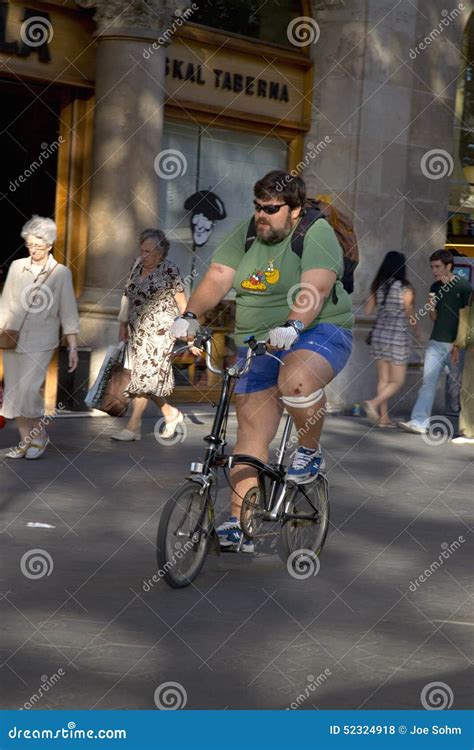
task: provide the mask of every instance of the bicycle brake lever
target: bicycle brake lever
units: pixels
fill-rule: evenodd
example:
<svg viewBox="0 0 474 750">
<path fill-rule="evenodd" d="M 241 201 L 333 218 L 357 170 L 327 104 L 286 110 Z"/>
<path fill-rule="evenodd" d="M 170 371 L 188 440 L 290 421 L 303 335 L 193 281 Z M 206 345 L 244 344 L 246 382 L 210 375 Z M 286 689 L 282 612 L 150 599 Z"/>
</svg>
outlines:
<svg viewBox="0 0 474 750">
<path fill-rule="evenodd" d="M 285 362 L 274 354 L 272 354 L 267 350 L 266 352 L 266 356 L 268 356 L 276 360 L 283 366 L 285 365 Z"/>
</svg>

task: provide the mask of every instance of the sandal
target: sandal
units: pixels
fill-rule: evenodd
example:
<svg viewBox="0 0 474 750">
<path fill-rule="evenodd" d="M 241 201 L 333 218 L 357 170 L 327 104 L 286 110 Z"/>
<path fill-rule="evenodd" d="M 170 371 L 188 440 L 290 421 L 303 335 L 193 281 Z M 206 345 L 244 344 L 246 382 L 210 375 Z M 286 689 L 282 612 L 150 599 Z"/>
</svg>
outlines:
<svg viewBox="0 0 474 750">
<path fill-rule="evenodd" d="M 176 431 L 179 424 L 183 423 L 184 419 L 184 415 L 179 410 L 177 415 L 174 419 L 167 421 L 165 419 L 165 424 L 163 429 L 160 434 L 161 438 L 169 439 L 174 437 Z"/>
<path fill-rule="evenodd" d="M 380 417 L 378 413 L 374 407 L 368 402 L 364 400 L 363 405 L 368 421 L 372 424 L 377 425 L 379 421 Z"/>
<path fill-rule="evenodd" d="M 10 459 L 18 459 L 25 458 L 28 446 L 24 446 L 20 445 L 12 447 L 6 450 L 3 457 Z"/>
<path fill-rule="evenodd" d="M 42 456 L 46 449 L 50 441 L 47 434 L 42 442 L 36 441 L 32 441 L 28 447 L 26 451 L 25 458 L 30 460 L 37 459 Z"/>
<path fill-rule="evenodd" d="M 112 440 L 121 441 L 137 441 L 141 439 L 141 431 L 136 432 L 125 428 L 120 431 L 110 436 Z"/>
</svg>

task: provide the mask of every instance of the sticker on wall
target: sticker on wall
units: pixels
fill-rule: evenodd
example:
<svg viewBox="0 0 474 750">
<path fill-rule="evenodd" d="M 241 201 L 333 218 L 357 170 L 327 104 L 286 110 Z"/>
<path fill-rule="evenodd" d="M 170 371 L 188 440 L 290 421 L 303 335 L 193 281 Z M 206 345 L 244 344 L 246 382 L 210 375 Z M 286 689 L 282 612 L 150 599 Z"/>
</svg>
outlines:
<svg viewBox="0 0 474 750">
<path fill-rule="evenodd" d="M 208 190 L 202 190 L 194 193 L 185 200 L 184 207 L 185 211 L 191 211 L 191 226 L 193 241 L 193 249 L 204 246 L 208 241 L 216 222 L 225 219 L 227 215 L 223 201 L 214 193 Z"/>
</svg>

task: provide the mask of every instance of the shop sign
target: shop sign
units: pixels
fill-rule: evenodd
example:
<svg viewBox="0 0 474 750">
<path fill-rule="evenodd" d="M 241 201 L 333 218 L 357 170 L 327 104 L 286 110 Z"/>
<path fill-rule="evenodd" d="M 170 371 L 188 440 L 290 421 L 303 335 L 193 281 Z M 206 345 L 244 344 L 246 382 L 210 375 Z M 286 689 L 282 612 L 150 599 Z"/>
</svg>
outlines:
<svg viewBox="0 0 474 750">
<path fill-rule="evenodd" d="M 92 21 L 79 11 L 61 8 L 56 10 L 50 6 L 46 12 L 39 2 L 31 1 L 25 4 L 13 1 L 0 3 L 0 69 L 5 73 L 34 78 L 91 87 L 93 81 L 95 66 L 95 50 L 92 42 L 94 27 Z"/>
<path fill-rule="evenodd" d="M 165 72 L 165 83 L 170 105 L 182 102 L 186 106 L 204 106 L 217 113 L 244 118 L 250 115 L 256 115 L 264 121 L 276 120 L 300 128 L 307 126 L 308 111 L 305 105 L 305 93 L 308 89 L 308 68 L 249 52 L 245 53 L 221 47 L 217 48 L 192 40 L 175 37 L 166 51 Z M 153 54 L 153 48 L 148 48 L 146 60 Z"/>
<path fill-rule="evenodd" d="M 7 25 L 9 5 L 6 3 L 0 3 L 0 52 L 8 53 L 24 57 L 28 57 L 33 53 L 37 54 L 40 61 L 48 63 L 51 59 L 48 43 L 53 34 L 53 29 L 50 18 L 49 13 L 42 12 L 29 8 L 24 8 L 24 13 L 20 30 L 20 38 L 14 41 L 6 41 Z"/>
<path fill-rule="evenodd" d="M 210 71 L 210 81 L 206 80 L 202 65 L 166 57 L 166 76 L 181 81 L 187 81 L 201 85 L 209 83 L 216 89 L 237 93 L 244 92 L 246 96 L 255 96 L 280 101 L 289 102 L 288 84 L 281 82 L 230 71 L 214 68 Z"/>
</svg>

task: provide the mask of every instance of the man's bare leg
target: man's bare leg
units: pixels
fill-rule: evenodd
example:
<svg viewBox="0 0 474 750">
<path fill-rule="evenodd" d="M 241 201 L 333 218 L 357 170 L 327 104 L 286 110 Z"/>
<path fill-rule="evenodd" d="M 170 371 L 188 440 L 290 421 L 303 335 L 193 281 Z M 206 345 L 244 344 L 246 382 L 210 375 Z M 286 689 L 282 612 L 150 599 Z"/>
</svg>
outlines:
<svg viewBox="0 0 474 750">
<path fill-rule="evenodd" d="M 275 386 L 258 392 L 249 394 L 240 394 L 236 396 L 236 411 L 238 424 L 237 439 L 233 452 L 237 454 L 245 454 L 253 456 L 267 463 L 269 456 L 269 446 L 277 431 L 283 409 L 279 397 L 279 388 Z M 231 480 L 234 490 L 232 494 L 231 509 L 231 515 L 240 518 L 240 511 L 243 498 L 248 490 L 256 485 L 256 471 L 248 467 L 237 467 L 231 471 Z"/>
<path fill-rule="evenodd" d="M 326 398 L 323 389 L 334 377 L 333 369 L 327 360 L 318 354 L 308 350 L 296 350 L 285 357 L 285 366 L 280 368 L 279 387 L 282 397 L 301 397 L 322 391 L 311 404 L 304 407 L 297 407 L 286 404 L 287 411 L 293 417 L 298 437 L 299 445 L 312 449 L 319 449 L 321 433 L 323 427 L 326 409 Z"/>
</svg>

